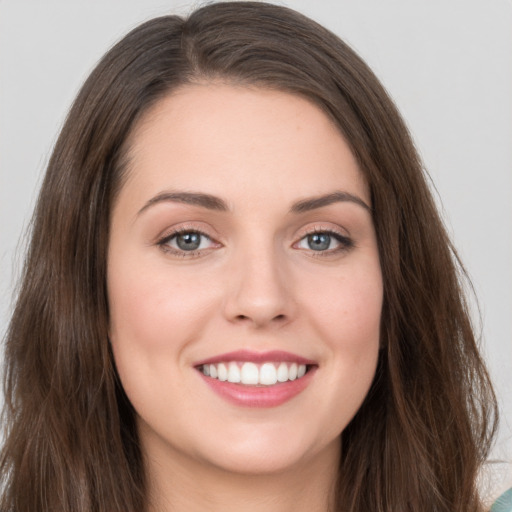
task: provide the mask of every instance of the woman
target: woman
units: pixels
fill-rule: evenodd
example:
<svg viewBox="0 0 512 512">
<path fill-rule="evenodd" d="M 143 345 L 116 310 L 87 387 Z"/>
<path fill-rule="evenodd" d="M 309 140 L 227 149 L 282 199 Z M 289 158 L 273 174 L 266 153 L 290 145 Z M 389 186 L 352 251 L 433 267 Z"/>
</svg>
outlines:
<svg viewBox="0 0 512 512">
<path fill-rule="evenodd" d="M 152 20 L 132 31 L 103 58 L 78 95 L 54 150 L 41 191 L 23 281 L 7 339 L 6 410 L 8 429 L 2 460 L 3 510 L 149 511 L 182 510 L 292 510 L 483 511 L 475 477 L 487 455 L 497 415 L 494 394 L 476 345 L 458 278 L 463 272 L 438 216 L 410 137 L 392 102 L 367 66 L 337 37 L 292 10 L 266 4 L 239 2 L 208 5 L 185 20 L 172 16 Z"/>
</svg>

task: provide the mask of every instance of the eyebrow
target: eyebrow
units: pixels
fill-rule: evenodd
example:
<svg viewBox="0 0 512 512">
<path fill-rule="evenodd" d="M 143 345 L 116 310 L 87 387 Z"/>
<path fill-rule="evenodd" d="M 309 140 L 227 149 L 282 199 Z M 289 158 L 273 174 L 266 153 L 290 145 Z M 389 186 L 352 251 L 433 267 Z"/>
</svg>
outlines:
<svg viewBox="0 0 512 512">
<path fill-rule="evenodd" d="M 362 199 L 357 196 L 347 192 L 341 191 L 337 191 L 326 195 L 301 200 L 293 204 L 290 210 L 293 213 L 303 213 L 339 202 L 349 202 L 354 203 L 362 207 L 366 210 L 370 212 L 372 211 L 371 207 L 365 203 Z"/>
<path fill-rule="evenodd" d="M 138 211 L 137 215 L 141 214 L 150 207 L 161 202 L 175 202 L 198 206 L 211 210 L 220 211 L 228 211 L 229 209 L 227 203 L 223 200 L 215 196 L 203 193 L 189 192 L 163 192 L 148 200 L 142 208 Z"/>
<path fill-rule="evenodd" d="M 163 192 L 155 196 L 146 202 L 142 208 L 138 211 L 137 217 L 153 205 L 164 202 L 175 202 L 198 206 L 211 210 L 225 212 L 230 210 L 227 203 L 221 198 L 208 194 L 196 192 L 188 192 L 177 191 L 173 192 Z M 290 212 L 297 214 L 321 208 L 339 202 L 350 202 L 359 205 L 371 213 L 372 209 L 362 199 L 357 196 L 347 192 L 342 191 L 338 191 L 316 197 L 300 200 L 291 205 Z"/>
</svg>

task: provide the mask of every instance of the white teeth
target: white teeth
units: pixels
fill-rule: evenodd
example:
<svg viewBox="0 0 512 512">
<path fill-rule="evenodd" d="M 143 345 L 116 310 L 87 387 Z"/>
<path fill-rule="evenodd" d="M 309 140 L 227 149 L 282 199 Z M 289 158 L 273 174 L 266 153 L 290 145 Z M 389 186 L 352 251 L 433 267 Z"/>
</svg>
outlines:
<svg viewBox="0 0 512 512">
<path fill-rule="evenodd" d="M 202 373 L 207 376 L 232 383 L 240 383 L 246 385 L 253 385 L 269 386 L 294 380 L 302 377 L 306 374 L 307 368 L 305 364 L 290 363 L 282 362 L 278 363 L 272 362 L 267 362 L 260 365 L 250 362 L 241 362 L 231 361 L 228 363 L 210 364 L 206 364 L 201 367 Z"/>
<path fill-rule="evenodd" d="M 221 381 L 226 381 L 228 377 L 228 374 L 227 369 L 224 363 L 220 363 L 217 368 L 218 375 L 218 379 Z"/>
<path fill-rule="evenodd" d="M 240 370 L 236 362 L 230 362 L 228 368 L 228 373 L 227 380 L 232 383 L 239 383 L 241 380 L 241 375 Z"/>
<path fill-rule="evenodd" d="M 253 363 L 247 362 L 242 365 L 241 372 L 241 381 L 243 384 L 256 385 L 259 383 L 259 372 L 258 367 Z"/>
<path fill-rule="evenodd" d="M 287 367 L 286 363 L 282 362 L 279 366 L 277 370 L 277 381 L 281 382 L 285 382 L 290 379 L 289 378 L 288 365 Z"/>
<path fill-rule="evenodd" d="M 259 384 L 264 385 L 274 385 L 277 381 L 277 372 L 275 366 L 271 363 L 266 363 L 262 365 L 260 371 L 259 380 Z"/>
</svg>

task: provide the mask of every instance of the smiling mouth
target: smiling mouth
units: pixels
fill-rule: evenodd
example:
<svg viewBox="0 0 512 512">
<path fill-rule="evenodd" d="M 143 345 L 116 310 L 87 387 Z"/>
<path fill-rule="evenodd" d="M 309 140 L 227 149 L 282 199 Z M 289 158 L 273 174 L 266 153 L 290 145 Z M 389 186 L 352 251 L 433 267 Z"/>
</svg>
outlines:
<svg viewBox="0 0 512 512">
<path fill-rule="evenodd" d="M 301 379 L 312 367 L 312 365 L 300 364 L 293 362 L 275 362 L 271 361 L 258 364 L 253 362 L 229 361 L 229 362 L 210 363 L 200 365 L 196 368 L 205 376 L 223 382 L 260 387 L 271 386 Z"/>
<path fill-rule="evenodd" d="M 279 350 L 261 352 L 249 350 L 239 350 L 222 354 L 197 362 L 194 367 L 208 387 L 218 395 L 237 407 L 260 408 L 268 408 L 280 406 L 303 392 L 312 383 L 319 365 L 315 360 L 305 358 L 296 354 Z"/>
</svg>

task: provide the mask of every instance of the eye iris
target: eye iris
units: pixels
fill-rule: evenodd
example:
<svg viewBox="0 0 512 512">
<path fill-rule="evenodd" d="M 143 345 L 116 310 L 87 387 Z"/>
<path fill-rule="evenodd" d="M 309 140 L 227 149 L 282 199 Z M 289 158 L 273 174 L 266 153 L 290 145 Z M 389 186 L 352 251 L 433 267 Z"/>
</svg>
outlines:
<svg viewBox="0 0 512 512">
<path fill-rule="evenodd" d="M 329 248 L 331 240 L 331 236 L 325 233 L 317 233 L 309 235 L 307 240 L 309 248 L 316 251 L 321 251 L 326 250 Z"/>
<path fill-rule="evenodd" d="M 188 251 L 194 250 L 198 249 L 201 243 L 201 236 L 199 233 L 190 232 L 184 233 L 177 235 L 176 240 L 176 244 L 181 250 Z"/>
</svg>

